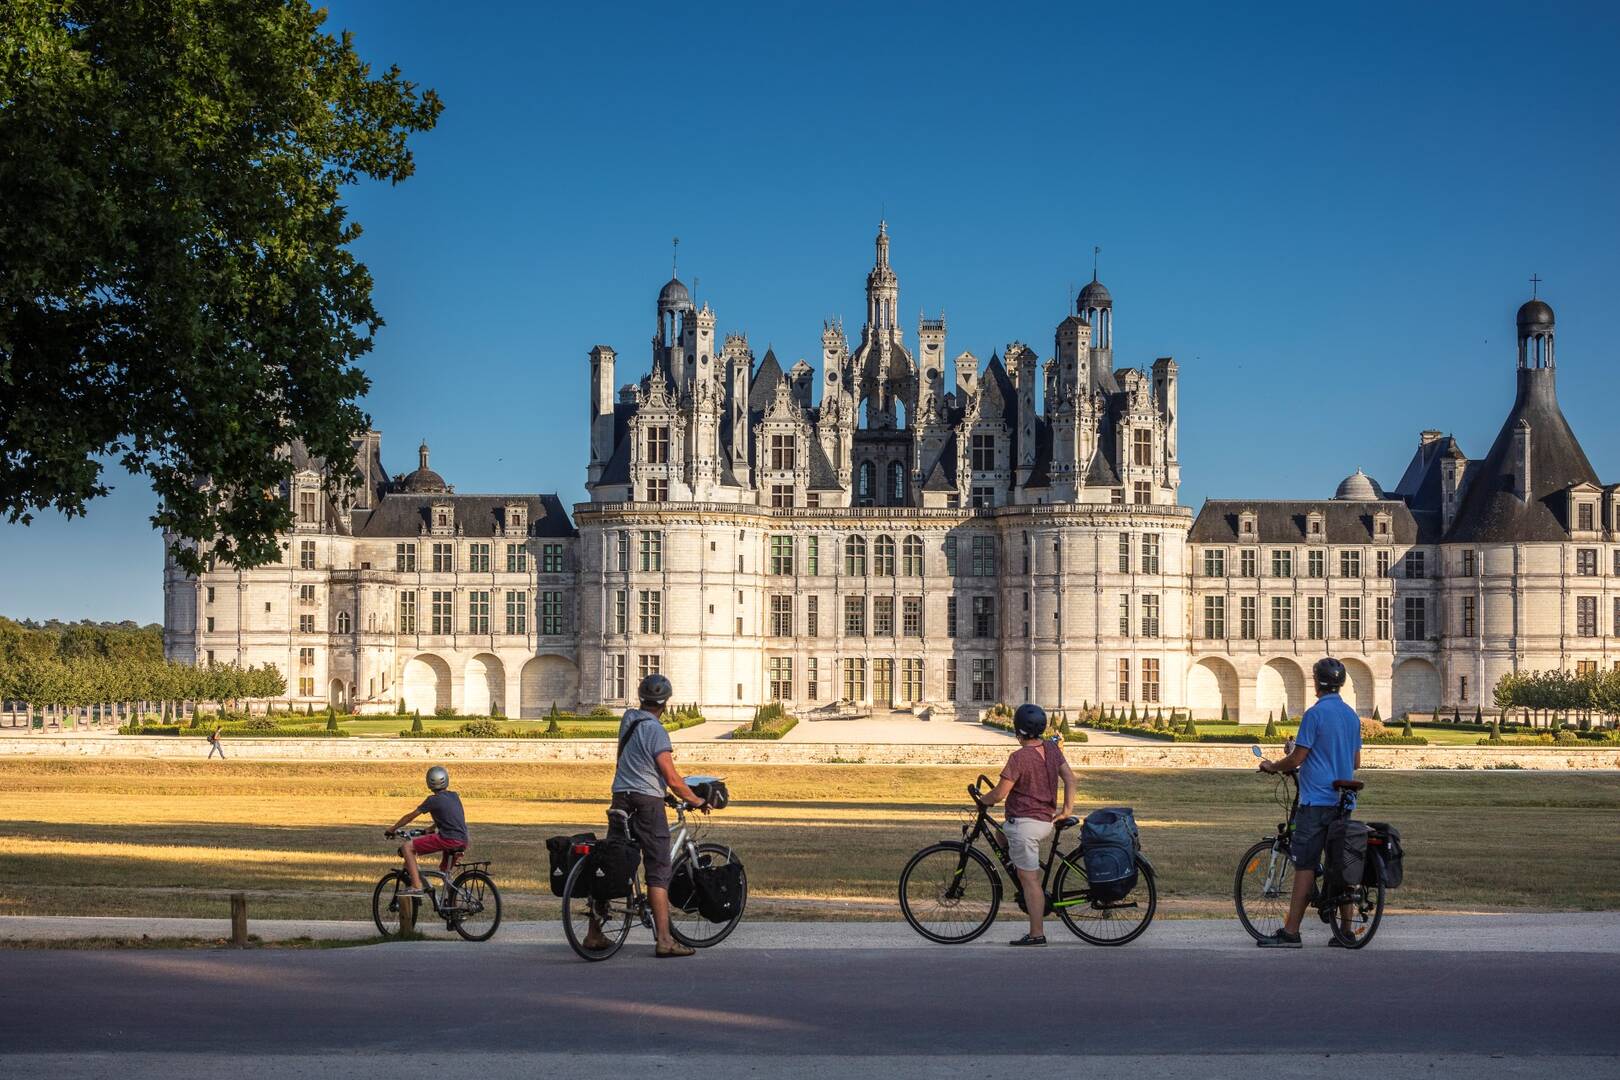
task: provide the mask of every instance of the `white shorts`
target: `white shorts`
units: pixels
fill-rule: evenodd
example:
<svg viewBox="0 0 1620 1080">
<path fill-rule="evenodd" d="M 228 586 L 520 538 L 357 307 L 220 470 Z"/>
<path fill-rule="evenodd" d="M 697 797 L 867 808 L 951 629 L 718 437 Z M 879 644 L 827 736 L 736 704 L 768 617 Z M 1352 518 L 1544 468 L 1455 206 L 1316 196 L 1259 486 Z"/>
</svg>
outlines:
<svg viewBox="0 0 1620 1080">
<path fill-rule="evenodd" d="M 1010 818 L 1005 821 L 1004 832 L 1008 845 L 1010 859 L 1016 869 L 1034 871 L 1039 869 L 1041 844 L 1052 834 L 1054 826 L 1051 822 L 1027 818 Z"/>
</svg>

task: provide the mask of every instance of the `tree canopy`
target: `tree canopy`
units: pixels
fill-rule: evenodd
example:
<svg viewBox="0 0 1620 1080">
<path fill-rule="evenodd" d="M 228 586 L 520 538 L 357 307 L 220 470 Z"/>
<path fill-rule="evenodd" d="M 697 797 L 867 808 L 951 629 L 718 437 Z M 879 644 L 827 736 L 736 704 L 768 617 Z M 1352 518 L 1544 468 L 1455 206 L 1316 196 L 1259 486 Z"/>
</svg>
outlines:
<svg viewBox="0 0 1620 1080">
<path fill-rule="evenodd" d="M 415 169 L 407 138 L 434 126 L 443 105 L 392 67 L 378 75 L 356 53 L 350 35 L 323 32 L 324 14 L 302 0 L 10 0 L 0 7 L 0 361 L 0 511 L 18 522 L 49 506 L 75 516 L 110 489 L 103 471 L 108 458 L 149 479 L 160 501 L 152 523 L 172 533 L 175 556 L 194 573 L 216 559 L 247 566 L 275 560 L 277 534 L 292 523 L 288 500 L 278 497 L 292 471 L 283 449 L 298 441 L 346 480 L 352 438 L 370 425 L 359 403 L 369 381 L 357 365 L 383 321 L 372 303 L 372 277 L 349 248 L 360 232 L 338 196 L 362 178 L 400 183 Z"/>
</svg>

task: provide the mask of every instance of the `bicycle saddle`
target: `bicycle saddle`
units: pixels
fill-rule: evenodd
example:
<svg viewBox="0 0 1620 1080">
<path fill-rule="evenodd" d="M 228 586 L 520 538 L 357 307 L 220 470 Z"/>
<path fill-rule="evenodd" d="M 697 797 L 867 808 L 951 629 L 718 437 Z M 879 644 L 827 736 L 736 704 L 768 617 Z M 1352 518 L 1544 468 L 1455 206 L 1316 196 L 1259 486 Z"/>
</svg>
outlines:
<svg viewBox="0 0 1620 1080">
<path fill-rule="evenodd" d="M 1364 782 L 1355 780 L 1336 780 L 1331 784 L 1334 790 L 1357 792 L 1361 791 L 1365 786 Z"/>
<path fill-rule="evenodd" d="M 1071 815 L 1054 821 L 1055 831 L 1059 832 L 1076 825 L 1080 822 L 1080 817 Z"/>
</svg>

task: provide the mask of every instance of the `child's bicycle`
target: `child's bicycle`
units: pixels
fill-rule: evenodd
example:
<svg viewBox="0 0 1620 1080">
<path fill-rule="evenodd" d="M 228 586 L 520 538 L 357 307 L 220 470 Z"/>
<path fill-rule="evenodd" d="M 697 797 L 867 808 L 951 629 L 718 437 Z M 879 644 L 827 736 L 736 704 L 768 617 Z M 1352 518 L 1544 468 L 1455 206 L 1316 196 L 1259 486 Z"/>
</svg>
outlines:
<svg viewBox="0 0 1620 1080">
<path fill-rule="evenodd" d="M 397 937 L 406 926 L 416 926 L 422 913 L 422 900 L 428 902 L 435 917 L 444 920 L 446 927 L 468 941 L 486 941 L 494 935 L 501 921 L 501 900 L 499 890 L 488 872 L 490 861 L 464 862 L 462 852 L 443 852 L 438 871 L 419 865 L 419 873 L 426 891 L 423 897 L 400 895 L 410 888 L 410 879 L 403 867 L 389 871 L 379 881 L 374 890 L 372 904 L 374 921 L 382 937 Z M 384 836 L 408 840 L 426 834 L 425 829 L 403 829 Z"/>
<path fill-rule="evenodd" d="M 944 841 L 922 849 L 906 864 L 899 881 L 899 900 L 908 924 L 926 939 L 945 944 L 969 943 L 991 928 L 1002 901 L 1003 882 L 988 857 L 973 845 L 983 836 L 1011 883 L 1019 910 L 1027 910 L 1001 825 L 991 816 L 982 794 L 994 785 L 983 774 L 967 789 L 976 809 L 960 840 Z M 1129 893 L 1093 897 L 1078 845 L 1065 855 L 1058 855 L 1062 832 L 1080 822 L 1078 816 L 1056 820 L 1051 853 L 1041 865 L 1043 890 L 1047 898 L 1047 914 L 1055 913 L 1073 933 L 1088 943 L 1106 946 L 1124 945 L 1143 934 L 1156 912 L 1156 889 L 1154 868 L 1141 854 L 1136 855 L 1137 881 Z"/>
<path fill-rule="evenodd" d="M 1287 820 L 1278 825 L 1276 833 L 1256 843 L 1245 852 L 1237 867 L 1233 897 L 1241 924 L 1258 941 L 1281 929 L 1290 904 L 1292 884 L 1290 849 L 1299 801 L 1298 770 L 1277 773 L 1277 803 L 1287 810 Z M 1332 931 L 1337 945 L 1357 950 L 1370 943 L 1382 919 L 1386 890 L 1381 874 L 1374 874 L 1376 883 L 1347 883 L 1339 892 L 1330 894 L 1322 889 L 1326 851 L 1317 864 L 1309 903 Z M 1339 793 L 1338 811 L 1348 819 L 1353 796 L 1365 786 L 1361 781 L 1339 780 L 1332 785 Z M 1377 834 L 1368 837 L 1370 849 L 1384 844 Z M 1252 754 L 1263 759 L 1265 754 L 1255 745 Z M 1368 850 L 1368 860 L 1378 859 L 1376 852 Z"/>
</svg>

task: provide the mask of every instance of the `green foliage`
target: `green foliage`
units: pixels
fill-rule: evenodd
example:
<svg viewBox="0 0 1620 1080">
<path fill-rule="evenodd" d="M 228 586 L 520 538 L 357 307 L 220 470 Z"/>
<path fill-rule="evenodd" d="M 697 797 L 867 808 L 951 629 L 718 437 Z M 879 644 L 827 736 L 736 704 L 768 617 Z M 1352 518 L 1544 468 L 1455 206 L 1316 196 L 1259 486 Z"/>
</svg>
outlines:
<svg viewBox="0 0 1620 1080">
<path fill-rule="evenodd" d="M 410 730 L 411 734 L 417 734 L 422 733 L 424 729 L 419 710 L 413 718 Z"/>
<path fill-rule="evenodd" d="M 1375 706 L 1371 719 L 1375 723 L 1379 724 L 1382 728 L 1382 718 L 1378 707 Z"/>
<path fill-rule="evenodd" d="M 485 738 L 502 737 L 505 733 L 501 725 L 492 719 L 479 719 L 466 722 L 459 726 L 458 732 L 462 737 Z"/>
<path fill-rule="evenodd" d="M 349 248 L 360 232 L 338 196 L 361 179 L 399 183 L 415 171 L 407 136 L 434 127 L 442 103 L 391 69 L 377 74 L 358 56 L 348 35 L 321 32 L 325 15 L 303 0 L 170 0 L 156 7 L 124 0 L 39 0 L 6 5 L 0 37 L 0 183 L 8 208 L 0 217 L 0 384 L 0 512 L 25 523 L 47 506 L 75 516 L 109 490 L 100 464 L 107 457 L 152 482 L 159 506 L 151 521 L 173 535 L 172 553 L 193 574 L 220 560 L 244 566 L 274 562 L 292 518 L 291 499 L 264 497 L 285 487 L 294 467 L 283 448 L 300 442 L 314 458 L 344 463 L 370 421 L 358 403 L 369 382 L 358 366 L 382 320 L 372 304 L 372 277 Z"/>
<path fill-rule="evenodd" d="M 1199 735 L 1193 719 L 1189 714 L 1184 726 L 1179 734 L 1191 738 L 1195 738 Z"/>
<path fill-rule="evenodd" d="M 1500 743 L 1502 740 L 1500 717 L 1493 719 L 1491 726 L 1491 731 L 1487 741 L 1496 743 Z"/>
<path fill-rule="evenodd" d="M 1231 722 L 1230 720 L 1228 706 L 1223 702 L 1221 713 L 1220 722 L 1223 724 L 1227 724 Z M 1191 719 L 1189 715 L 1188 723 L 1191 724 Z"/>
<path fill-rule="evenodd" d="M 1476 710 L 1474 718 L 1474 724 L 1483 724 L 1483 719 L 1482 710 L 1480 705 L 1476 703 Z"/>
<path fill-rule="evenodd" d="M 438 718 L 452 718 L 456 716 L 456 711 L 453 707 L 447 706 L 435 708 L 434 715 Z"/>
<path fill-rule="evenodd" d="M 1264 737 L 1271 738 L 1279 737 L 1278 725 L 1275 720 L 1268 718 L 1268 722 L 1264 730 Z"/>
<path fill-rule="evenodd" d="M 798 724 L 798 719 L 785 711 L 780 702 L 757 708 L 750 723 L 738 727 L 731 732 L 730 738 L 735 739 L 762 740 L 772 740 L 779 739 Z"/>
<path fill-rule="evenodd" d="M 560 734 L 562 730 L 554 705 L 545 729 L 548 734 Z"/>
<path fill-rule="evenodd" d="M 332 732 L 336 732 L 340 730 L 337 718 L 334 710 L 329 707 L 327 713 L 327 718 L 325 726 L 325 730 Z"/>
</svg>

